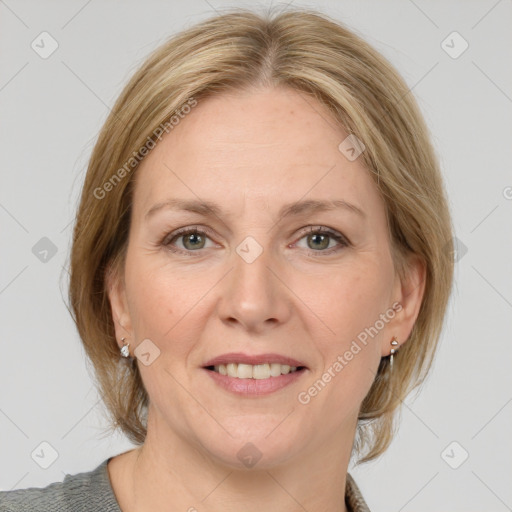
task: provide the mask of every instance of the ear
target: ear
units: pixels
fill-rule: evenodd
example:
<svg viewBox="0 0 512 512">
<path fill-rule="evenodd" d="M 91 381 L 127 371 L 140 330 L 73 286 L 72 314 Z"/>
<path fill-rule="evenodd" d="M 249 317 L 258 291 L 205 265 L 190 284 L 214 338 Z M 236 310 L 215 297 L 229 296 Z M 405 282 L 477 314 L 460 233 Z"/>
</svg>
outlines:
<svg viewBox="0 0 512 512">
<path fill-rule="evenodd" d="M 399 344 L 396 348 L 397 349 L 407 341 L 411 333 L 419 313 L 425 291 L 426 275 L 426 263 L 417 255 L 413 254 L 406 257 L 404 263 L 404 274 L 402 277 L 397 271 L 394 292 L 394 301 L 397 305 L 395 309 L 396 313 L 395 317 L 389 325 L 389 334 L 396 337 Z M 383 340 L 382 352 L 382 356 L 390 355 L 392 346 L 390 344 L 391 338 Z"/>
<path fill-rule="evenodd" d="M 117 342 L 120 348 L 124 345 L 121 340 L 124 336 L 129 343 L 133 338 L 132 325 L 126 297 L 126 290 L 124 280 L 117 267 L 109 266 L 106 273 L 106 282 L 107 292 L 111 308 Z"/>
</svg>

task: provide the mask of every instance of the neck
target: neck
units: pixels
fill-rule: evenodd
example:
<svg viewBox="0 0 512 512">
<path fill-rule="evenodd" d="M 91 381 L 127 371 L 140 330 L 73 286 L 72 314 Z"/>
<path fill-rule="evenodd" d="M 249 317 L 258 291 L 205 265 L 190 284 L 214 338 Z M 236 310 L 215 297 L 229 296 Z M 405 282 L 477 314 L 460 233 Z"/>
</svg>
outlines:
<svg viewBox="0 0 512 512">
<path fill-rule="evenodd" d="M 149 415 L 148 420 L 148 432 L 144 445 L 127 453 L 123 479 L 126 486 L 120 504 L 123 511 L 130 512 L 177 510 L 192 512 L 211 510 L 259 512 L 292 512 L 308 510 L 323 510 L 331 512 L 348 512 L 345 502 L 346 475 L 353 441 L 353 430 L 348 432 L 342 443 L 338 437 L 335 445 L 324 442 L 283 463 L 264 469 L 237 469 L 207 455 L 200 445 L 194 446 L 185 440 L 158 428 Z"/>
</svg>

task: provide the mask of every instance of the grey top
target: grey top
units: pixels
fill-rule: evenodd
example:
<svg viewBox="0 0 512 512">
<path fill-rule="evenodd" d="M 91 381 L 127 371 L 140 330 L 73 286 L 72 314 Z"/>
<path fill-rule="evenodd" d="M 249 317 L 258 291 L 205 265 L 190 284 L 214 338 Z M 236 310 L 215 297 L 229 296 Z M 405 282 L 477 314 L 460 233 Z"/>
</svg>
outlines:
<svg viewBox="0 0 512 512">
<path fill-rule="evenodd" d="M 53 483 L 43 488 L 29 488 L 0 492 L 0 512 L 89 512 L 93 511 L 110 512 L 121 512 L 110 482 L 107 466 L 110 457 L 97 466 L 94 470 L 73 475 L 67 474 L 62 482 Z M 345 500 L 349 512 L 370 512 L 368 507 L 357 485 L 351 475 L 347 472 Z"/>
<path fill-rule="evenodd" d="M 43 488 L 30 487 L 31 488 L 0 492 L 0 512 L 88 512 L 92 511 L 121 512 L 109 479 L 107 465 L 110 458 L 105 460 L 92 471 L 71 475 L 67 474 L 62 482 L 53 483 Z"/>
</svg>

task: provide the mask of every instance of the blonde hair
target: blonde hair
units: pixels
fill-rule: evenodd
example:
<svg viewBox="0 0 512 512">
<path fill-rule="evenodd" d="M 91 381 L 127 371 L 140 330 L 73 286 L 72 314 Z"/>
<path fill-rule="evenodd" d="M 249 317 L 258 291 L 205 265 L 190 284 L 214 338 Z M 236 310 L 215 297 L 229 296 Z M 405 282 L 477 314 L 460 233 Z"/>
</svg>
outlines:
<svg viewBox="0 0 512 512">
<path fill-rule="evenodd" d="M 72 313 L 87 355 L 93 364 L 100 392 L 115 429 L 119 427 L 133 443 L 143 444 L 146 434 L 148 397 L 136 363 L 130 366 L 121 365 L 106 284 L 107 272 L 122 276 L 128 240 L 134 179 L 138 164 L 144 157 L 141 149 L 157 142 L 162 129 L 192 98 L 199 103 L 210 96 L 257 86 L 270 87 L 284 86 L 305 93 L 325 105 L 344 129 L 362 141 L 367 149 L 360 155 L 385 200 L 395 263 L 400 272 L 405 272 L 403 255 L 412 253 L 419 256 L 426 265 L 425 291 L 419 314 L 409 339 L 395 356 L 391 373 L 387 356 L 382 358 L 376 378 L 361 405 L 353 448 L 360 457 L 358 464 L 369 461 L 381 455 L 393 440 L 395 412 L 408 393 L 423 382 L 431 366 L 440 335 L 451 290 L 453 267 L 452 227 L 439 167 L 424 120 L 409 88 L 389 62 L 359 36 L 325 15 L 309 9 L 297 9 L 262 15 L 243 9 L 235 9 L 195 25 L 172 37 L 151 54 L 126 85 L 101 130 L 90 159 L 77 213 L 71 252 L 69 296 Z"/>
</svg>

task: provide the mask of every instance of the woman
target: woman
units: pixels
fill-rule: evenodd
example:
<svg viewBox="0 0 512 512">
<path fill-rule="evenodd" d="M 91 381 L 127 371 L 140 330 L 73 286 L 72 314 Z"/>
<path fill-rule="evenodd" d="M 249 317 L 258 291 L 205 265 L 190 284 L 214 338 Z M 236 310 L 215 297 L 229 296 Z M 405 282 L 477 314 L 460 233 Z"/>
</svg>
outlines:
<svg viewBox="0 0 512 512">
<path fill-rule="evenodd" d="M 424 380 L 436 349 L 451 288 L 453 268 L 451 223 L 438 165 L 422 116 L 404 81 L 382 56 L 345 27 L 321 14 L 301 9 L 266 17 L 240 9 L 200 23 L 170 39 L 149 57 L 124 89 L 101 132 L 91 158 L 76 219 L 71 258 L 70 300 L 79 333 L 92 363 L 114 428 L 118 427 L 139 447 L 107 459 L 93 471 L 72 476 L 43 488 L 0 492 L 2 510 L 165 510 L 365 511 L 369 509 L 347 467 L 353 455 L 359 464 L 380 457 L 392 440 L 394 418 L 401 401 Z"/>
</svg>

